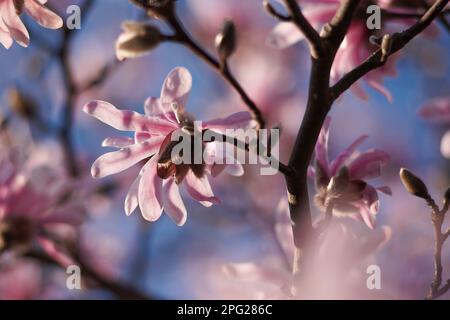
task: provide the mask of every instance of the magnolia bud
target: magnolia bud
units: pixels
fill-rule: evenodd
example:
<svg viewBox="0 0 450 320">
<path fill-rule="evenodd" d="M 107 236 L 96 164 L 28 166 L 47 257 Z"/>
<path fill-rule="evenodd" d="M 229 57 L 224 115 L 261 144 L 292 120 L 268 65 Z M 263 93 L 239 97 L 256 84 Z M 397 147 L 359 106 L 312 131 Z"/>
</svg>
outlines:
<svg viewBox="0 0 450 320">
<path fill-rule="evenodd" d="M 403 167 L 400 171 L 400 178 L 404 186 L 408 192 L 416 196 L 427 200 L 431 198 L 429 194 L 426 186 L 424 182 L 423 181 L 408 170 L 404 168 Z"/>
<path fill-rule="evenodd" d="M 381 61 L 382 63 L 386 62 L 386 61 L 388 57 L 391 52 L 392 46 L 392 37 L 388 34 L 387 34 L 383 36 L 381 44 L 381 50 L 382 54 Z"/>
<path fill-rule="evenodd" d="M 220 59 L 223 61 L 227 60 L 234 52 L 236 48 L 236 29 L 234 23 L 229 20 L 225 20 L 224 24 L 220 33 L 216 35 L 215 42 L 215 46 L 219 55 Z"/>
<path fill-rule="evenodd" d="M 135 58 L 147 54 L 161 42 L 164 40 L 164 36 L 160 33 L 159 29 L 154 26 L 147 24 L 130 21 L 127 21 L 122 24 L 123 33 L 119 37 L 116 43 L 116 55 L 119 60 L 123 60 L 127 58 Z"/>
<path fill-rule="evenodd" d="M 9 104 L 12 110 L 17 114 L 22 117 L 26 119 L 31 119 L 35 117 L 36 111 L 36 107 L 33 101 L 22 93 L 21 91 L 16 88 L 13 88 L 8 91 L 8 96 Z"/>
</svg>

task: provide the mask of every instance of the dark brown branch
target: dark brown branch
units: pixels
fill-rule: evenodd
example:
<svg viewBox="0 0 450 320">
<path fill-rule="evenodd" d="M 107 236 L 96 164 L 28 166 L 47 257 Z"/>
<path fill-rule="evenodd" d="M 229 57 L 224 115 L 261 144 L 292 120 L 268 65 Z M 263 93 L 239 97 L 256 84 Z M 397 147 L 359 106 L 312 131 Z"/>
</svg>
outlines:
<svg viewBox="0 0 450 320">
<path fill-rule="evenodd" d="M 78 257 L 74 257 L 75 264 L 81 268 L 82 275 L 86 275 L 89 279 L 93 280 L 96 284 L 107 290 L 111 292 L 121 299 L 151 300 L 151 297 L 148 296 L 133 288 L 128 286 L 121 283 L 116 282 L 100 274 L 81 259 Z M 51 265 L 60 267 L 59 263 L 50 256 L 41 251 L 31 251 L 27 253 L 24 256 L 35 259 L 43 263 Z"/>
<path fill-rule="evenodd" d="M 292 17 L 280 13 L 274 8 L 270 2 L 270 0 L 265 0 L 263 3 L 263 5 L 266 11 L 272 16 L 276 19 L 283 22 L 292 22 Z"/>
<path fill-rule="evenodd" d="M 265 120 L 259 108 L 246 92 L 241 85 L 228 68 L 227 64 L 223 65 L 198 44 L 185 29 L 184 27 L 174 12 L 173 14 L 166 17 L 166 21 L 176 34 L 170 40 L 183 44 L 199 57 L 207 63 L 223 77 L 233 88 L 239 95 L 245 104 L 252 113 L 260 128 L 265 128 L 266 124 Z"/>
<path fill-rule="evenodd" d="M 288 9 L 290 17 L 291 17 L 293 22 L 304 35 L 308 42 L 310 46 L 311 56 L 317 59 L 323 52 L 323 48 L 321 39 L 318 33 L 314 28 L 304 16 L 296 0 L 283 0 Z"/>
<path fill-rule="evenodd" d="M 344 39 L 346 34 L 353 19 L 353 16 L 361 0 L 342 0 L 340 5 L 334 16 L 328 25 L 325 26 L 321 35 L 324 38 L 328 39 L 333 45 L 333 49 L 337 51 L 337 50 Z"/>
<path fill-rule="evenodd" d="M 251 152 L 252 151 L 250 147 L 249 143 L 242 141 L 235 137 L 228 136 L 211 130 L 205 130 L 204 133 L 207 131 L 211 131 L 212 132 L 214 137 L 220 137 L 220 142 L 222 142 L 234 145 L 235 147 L 247 152 Z M 276 163 L 278 163 L 278 167 L 271 161 L 270 163 L 272 167 L 273 168 L 277 170 L 286 176 L 292 175 L 292 171 L 290 167 L 279 160 L 278 159 L 274 159 L 272 155 L 269 153 L 267 158 L 271 158 Z"/>
<path fill-rule="evenodd" d="M 415 37 L 425 30 L 440 13 L 445 7 L 448 4 L 449 0 L 437 0 L 423 16 L 412 26 L 403 32 L 392 35 L 392 46 L 389 56 L 399 51 Z M 383 66 L 386 61 L 383 62 L 381 49 L 379 49 L 360 65 L 341 78 L 331 89 L 332 93 L 333 99 L 337 99 L 340 95 L 348 89 L 360 79 L 373 70 Z"/>
<path fill-rule="evenodd" d="M 311 71 L 307 107 L 294 146 L 289 162 L 289 166 L 295 174 L 286 177 L 291 218 L 294 224 L 293 229 L 295 244 L 298 250 L 296 257 L 300 258 L 310 254 L 306 251 L 315 231 L 312 224 L 311 209 L 309 203 L 307 172 L 321 128 L 333 102 L 330 96 L 329 86 L 331 69 L 335 55 L 348 29 L 359 0 L 347 0 L 342 2 L 332 22 L 325 28 L 321 40 L 321 47 L 326 49 L 321 56 L 317 57 L 312 56 L 312 67 Z M 297 265 L 296 269 L 301 268 Z"/>
</svg>

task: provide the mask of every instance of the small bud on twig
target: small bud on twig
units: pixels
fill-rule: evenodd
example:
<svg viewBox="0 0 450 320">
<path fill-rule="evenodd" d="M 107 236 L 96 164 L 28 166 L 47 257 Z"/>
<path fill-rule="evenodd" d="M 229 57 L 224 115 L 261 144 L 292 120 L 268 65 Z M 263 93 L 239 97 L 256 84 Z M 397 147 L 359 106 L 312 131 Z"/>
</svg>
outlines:
<svg viewBox="0 0 450 320">
<path fill-rule="evenodd" d="M 229 20 L 225 20 L 224 24 L 220 33 L 216 36 L 215 41 L 215 46 L 222 62 L 225 62 L 234 52 L 236 48 L 236 29 L 234 23 Z"/>
<path fill-rule="evenodd" d="M 34 118 L 36 114 L 36 107 L 33 101 L 28 97 L 23 94 L 18 88 L 13 88 L 8 91 L 8 98 L 9 104 L 11 108 L 15 113 L 24 118 L 29 120 Z"/>
<path fill-rule="evenodd" d="M 381 61 L 383 63 L 385 63 L 388 57 L 391 52 L 392 44 L 392 37 L 388 34 L 387 34 L 383 36 L 381 44 L 381 50 L 382 54 Z"/>
<path fill-rule="evenodd" d="M 122 24 L 123 33 L 119 37 L 116 43 L 116 54 L 118 59 L 123 60 L 127 58 L 135 58 L 147 54 L 161 42 L 164 41 L 164 36 L 162 35 L 157 27 L 148 24 L 135 22 L 131 21 L 127 21 Z"/>
<path fill-rule="evenodd" d="M 422 198 L 426 200 L 430 200 L 430 196 L 428 192 L 428 190 L 424 182 L 410 171 L 404 168 L 403 167 L 400 171 L 400 177 L 403 184 L 407 191 L 412 194 L 418 197 Z"/>
</svg>

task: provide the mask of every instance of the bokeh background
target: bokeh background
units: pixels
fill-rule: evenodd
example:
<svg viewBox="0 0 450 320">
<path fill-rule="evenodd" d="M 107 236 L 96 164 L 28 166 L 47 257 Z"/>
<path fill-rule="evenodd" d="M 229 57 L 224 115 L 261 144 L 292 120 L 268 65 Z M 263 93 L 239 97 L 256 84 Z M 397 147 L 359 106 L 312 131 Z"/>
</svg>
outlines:
<svg viewBox="0 0 450 320">
<path fill-rule="evenodd" d="M 115 186 L 109 193 L 91 193 L 82 200 L 88 209 L 88 218 L 81 228 L 81 236 L 86 252 L 103 273 L 132 284 L 150 294 L 164 298 L 244 298 L 238 284 L 233 288 L 222 272 L 221 265 L 232 262 L 265 261 L 277 250 L 270 231 L 277 206 L 285 191 L 282 176 L 265 177 L 258 174 L 257 168 L 247 167 L 245 176 L 240 178 L 222 176 L 212 182 L 213 188 L 223 203 L 208 209 L 194 202 L 187 202 L 189 216 L 185 226 L 178 228 L 164 215 L 155 223 L 145 222 L 138 211 L 128 218 L 123 211 L 123 202 L 128 188 L 138 171 L 134 169 L 95 183 Z M 418 108 L 429 99 L 448 95 L 450 86 L 449 43 L 448 33 L 441 29 L 437 37 L 419 37 L 404 49 L 397 63 L 398 76 L 385 79 L 385 85 L 393 95 L 393 103 L 368 86 L 369 100 L 364 101 L 348 93 L 335 105 L 331 113 L 333 120 L 330 138 L 332 154 L 336 154 L 361 134 L 371 135 L 364 148 L 376 147 L 387 151 L 393 157 L 376 184 L 392 186 L 393 197 L 382 196 L 377 226 L 388 225 L 392 230 L 392 238 L 372 259 L 382 270 L 382 296 L 386 298 L 422 299 L 427 291 L 433 275 L 433 234 L 427 208 L 424 203 L 406 193 L 398 178 L 399 167 L 408 167 L 421 176 L 439 201 L 450 182 L 449 163 L 439 152 L 440 138 L 449 127 L 433 125 L 418 116 Z M 179 0 L 179 14 L 190 31 L 201 43 L 212 51 L 215 35 L 220 29 L 224 18 L 230 18 L 236 23 L 239 34 L 239 48 L 229 64 L 244 87 L 262 108 L 271 125 L 282 124 L 283 133 L 280 145 L 281 159 L 286 159 L 302 117 L 307 93 L 309 62 L 307 49 L 304 43 L 279 51 L 266 45 L 266 38 L 276 22 L 264 12 L 260 0 Z M 175 44 L 163 44 L 143 58 L 126 61 L 114 67 L 103 82 L 77 96 L 73 137 L 78 157 L 83 164 L 83 175 L 89 180 L 90 164 L 105 151 L 100 147 L 103 138 L 117 134 L 112 129 L 81 112 L 81 107 L 92 99 L 106 100 L 117 106 L 142 112 L 143 103 L 148 96 L 158 96 L 165 75 L 176 66 L 184 66 L 192 72 L 194 84 L 188 108 L 199 120 L 243 110 L 245 106 L 221 78 L 205 64 L 184 48 Z M 23 18 L 31 34 L 31 46 L 25 49 L 16 45 L 10 50 L 0 49 L 0 110 L 3 115 L 12 114 L 7 97 L 8 91 L 15 86 L 34 99 L 43 120 L 51 126 L 57 126 L 64 108 L 65 90 L 60 66 L 56 58 L 43 47 L 42 42 L 57 47 L 62 38 L 61 30 L 51 31 L 40 28 L 31 19 Z M 70 64 L 77 82 L 81 84 L 96 76 L 101 69 L 115 60 L 114 46 L 122 21 L 146 19 L 139 10 L 126 1 L 97 0 L 89 14 L 82 13 L 82 27 L 76 34 L 70 50 Z M 101 290 L 70 291 L 65 288 L 66 272 L 53 268 L 42 270 L 32 266 L 20 272 L 16 284 L 23 287 L 24 298 L 110 298 L 110 294 Z M 34 128 L 23 118 L 15 116 L 12 124 L 16 137 L 29 135 L 41 144 L 54 144 L 51 135 Z M 65 8 L 76 1 L 48 1 L 66 18 Z M 444 248 L 444 268 L 450 266 L 450 246 Z M 446 268 L 445 279 L 450 276 L 450 268 Z"/>
</svg>

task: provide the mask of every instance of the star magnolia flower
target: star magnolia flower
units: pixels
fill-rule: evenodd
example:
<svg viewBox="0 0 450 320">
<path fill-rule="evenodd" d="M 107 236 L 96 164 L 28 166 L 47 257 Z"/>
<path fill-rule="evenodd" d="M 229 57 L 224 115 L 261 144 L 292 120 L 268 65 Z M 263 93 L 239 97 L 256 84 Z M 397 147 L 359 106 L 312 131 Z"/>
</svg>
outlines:
<svg viewBox="0 0 450 320">
<path fill-rule="evenodd" d="M 434 99 L 428 102 L 421 108 L 419 112 L 421 116 L 432 121 L 439 123 L 450 124 L 450 97 L 443 97 Z M 443 137 L 441 143 L 441 152 L 443 156 L 450 159 L 450 130 L 448 130 Z"/>
<path fill-rule="evenodd" d="M 196 164 L 174 164 L 171 155 L 172 150 L 176 144 L 171 141 L 172 135 L 189 134 L 195 130 L 201 131 L 205 129 L 209 129 L 223 133 L 225 129 L 234 128 L 248 128 L 255 125 L 249 112 L 240 112 L 223 119 L 218 119 L 202 123 L 202 128 L 194 128 L 193 117 L 184 111 L 192 85 L 192 77 L 187 69 L 179 67 L 170 72 L 164 83 L 160 98 L 149 98 L 145 104 L 145 115 L 130 111 L 119 110 L 109 103 L 101 101 L 94 101 L 87 104 L 83 109 L 86 113 L 119 130 L 135 132 L 135 138 L 109 138 L 104 141 L 103 146 L 120 148 L 120 150 L 103 155 L 94 162 L 91 172 L 93 177 L 100 178 L 123 171 L 143 160 L 147 159 L 147 163 L 143 167 L 130 189 L 125 201 L 125 211 L 128 216 L 139 206 L 143 217 L 149 221 L 157 221 L 164 210 L 179 227 L 185 223 L 187 216 L 186 208 L 180 195 L 179 185 L 183 184 L 191 197 L 207 207 L 220 202 L 214 195 L 206 175 L 212 174 L 214 176 L 225 170 L 232 174 L 240 175 L 244 171 L 239 163 L 228 165 L 219 164 L 229 162 L 213 160 L 220 156 L 216 148 L 216 143 L 203 144 L 205 151 L 211 158 L 208 163 Z"/>
<path fill-rule="evenodd" d="M 310 167 L 309 176 L 315 179 L 316 183 L 317 194 L 315 198 L 317 205 L 325 210 L 331 204 L 334 216 L 349 216 L 356 219 L 364 221 L 369 228 L 374 228 L 376 216 L 379 210 L 379 200 L 377 190 L 389 195 L 393 194 L 388 186 L 376 188 L 368 184 L 366 180 L 378 177 L 381 173 L 381 167 L 387 164 L 390 158 L 386 152 L 374 149 L 361 153 L 355 151 L 358 146 L 366 140 L 368 136 L 361 136 L 346 149 L 339 154 L 331 163 L 328 158 L 328 140 L 331 118 L 327 118 L 320 134 L 316 147 L 316 164 L 315 168 Z"/>
<path fill-rule="evenodd" d="M 20 14 L 24 11 L 43 27 L 51 29 L 57 29 L 63 27 L 63 19 L 44 6 L 47 0 L 0 0 L 0 42 L 5 48 L 9 49 L 15 40 L 21 46 L 27 47 L 30 39 L 29 34 L 25 26 L 20 19 Z"/>
<path fill-rule="evenodd" d="M 336 55 L 334 63 L 331 72 L 332 81 L 335 81 L 356 67 L 372 54 L 377 48 L 369 43 L 369 39 L 371 34 L 365 23 L 366 16 L 365 8 L 375 1 L 367 1 L 368 5 L 360 5 L 361 10 L 357 13 L 353 23 L 350 26 L 347 34 L 341 46 Z M 320 28 L 332 19 L 340 3 L 339 0 L 305 0 L 299 2 L 302 8 L 303 14 L 316 29 Z M 290 46 L 304 39 L 304 36 L 292 22 L 280 22 L 274 29 L 268 39 L 268 43 L 273 46 L 282 49 Z M 392 57 L 383 67 L 373 71 L 364 77 L 369 85 L 383 94 L 390 102 L 392 99 L 391 94 L 382 84 L 384 76 L 395 76 L 396 74 L 394 59 Z M 362 99 L 367 100 L 368 96 L 357 82 L 351 89 L 356 95 Z"/>
<path fill-rule="evenodd" d="M 71 198 L 71 184 L 59 173 L 47 166 L 42 166 L 36 163 L 33 152 L 23 165 L 18 166 L 16 156 L 13 151 L 8 154 L 0 154 L 0 253 L 4 250 L 25 250 L 36 243 L 49 255 L 63 265 L 68 265 L 72 262 L 47 235 L 63 227 L 75 228 L 81 224 L 84 218 L 82 206 Z"/>
</svg>

